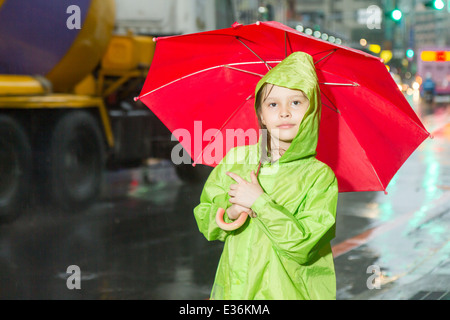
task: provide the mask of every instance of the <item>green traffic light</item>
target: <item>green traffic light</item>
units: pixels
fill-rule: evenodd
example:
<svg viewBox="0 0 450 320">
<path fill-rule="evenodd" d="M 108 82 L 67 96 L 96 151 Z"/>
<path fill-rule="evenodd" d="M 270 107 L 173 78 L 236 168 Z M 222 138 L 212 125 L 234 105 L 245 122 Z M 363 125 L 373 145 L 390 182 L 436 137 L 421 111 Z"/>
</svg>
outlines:
<svg viewBox="0 0 450 320">
<path fill-rule="evenodd" d="M 433 3 L 433 7 L 437 10 L 442 10 L 444 8 L 445 4 L 444 4 L 443 0 L 435 0 Z"/>
<path fill-rule="evenodd" d="M 396 21 L 400 21 L 402 17 L 402 12 L 398 9 L 396 9 L 392 11 L 391 15 L 392 19 Z"/>
<path fill-rule="evenodd" d="M 414 51 L 412 49 L 408 49 L 406 52 L 406 57 L 412 59 L 414 56 Z"/>
<path fill-rule="evenodd" d="M 427 0 L 429 1 L 425 1 L 424 4 L 425 7 L 428 8 L 436 10 L 442 10 L 445 6 L 445 1 L 441 0 Z"/>
</svg>

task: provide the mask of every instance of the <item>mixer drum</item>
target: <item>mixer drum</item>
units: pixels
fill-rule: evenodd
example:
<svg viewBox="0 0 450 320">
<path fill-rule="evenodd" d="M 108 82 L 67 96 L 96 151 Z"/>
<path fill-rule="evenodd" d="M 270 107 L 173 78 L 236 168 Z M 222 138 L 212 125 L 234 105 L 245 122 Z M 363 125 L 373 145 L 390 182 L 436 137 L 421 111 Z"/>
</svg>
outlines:
<svg viewBox="0 0 450 320">
<path fill-rule="evenodd" d="M 0 74 L 37 75 L 45 76 L 51 81 L 56 92 L 68 92 L 97 66 L 106 50 L 114 27 L 115 19 L 115 0 L 76 0 L 77 10 L 73 11 L 69 8 L 75 1 L 69 0 L 50 1 L 46 0 L 0 0 Z M 74 19 L 79 19 L 81 29 L 73 28 Z"/>
</svg>

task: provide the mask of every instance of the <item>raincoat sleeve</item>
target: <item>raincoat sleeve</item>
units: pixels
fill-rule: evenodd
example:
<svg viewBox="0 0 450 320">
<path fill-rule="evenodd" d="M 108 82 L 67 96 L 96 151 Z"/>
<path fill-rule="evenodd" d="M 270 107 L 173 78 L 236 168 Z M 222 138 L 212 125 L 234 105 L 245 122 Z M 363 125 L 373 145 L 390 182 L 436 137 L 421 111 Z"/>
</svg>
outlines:
<svg viewBox="0 0 450 320">
<path fill-rule="evenodd" d="M 226 169 L 223 163 L 227 161 L 225 157 L 220 164 L 213 169 L 204 186 L 200 199 L 200 204 L 194 208 L 194 215 L 199 229 L 204 235 L 208 241 L 219 240 L 223 242 L 230 232 L 222 230 L 215 221 L 215 217 L 218 209 L 222 208 L 226 210 L 231 204 L 229 201 L 228 189 L 225 189 L 223 182 L 223 177 L 225 177 Z M 226 213 L 224 215 L 224 221 L 228 223 L 231 222 Z"/>
<path fill-rule="evenodd" d="M 314 181 L 303 201 L 298 200 L 297 203 L 301 203 L 295 212 L 291 212 L 271 199 L 269 195 L 265 193 L 258 198 L 253 205 L 252 209 L 258 216 L 254 219 L 257 224 L 269 238 L 273 246 L 278 253 L 296 261 L 301 264 L 305 264 L 312 260 L 320 249 L 334 238 L 337 201 L 338 191 L 337 180 L 334 174 L 330 168 L 326 167 L 320 170 L 315 177 Z"/>
</svg>

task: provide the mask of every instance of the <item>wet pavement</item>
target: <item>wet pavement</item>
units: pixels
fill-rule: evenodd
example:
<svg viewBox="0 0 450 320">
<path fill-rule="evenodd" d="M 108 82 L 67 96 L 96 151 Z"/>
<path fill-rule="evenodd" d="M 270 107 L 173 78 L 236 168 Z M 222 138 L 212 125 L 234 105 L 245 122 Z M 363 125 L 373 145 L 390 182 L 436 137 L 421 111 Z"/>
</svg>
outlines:
<svg viewBox="0 0 450 320">
<path fill-rule="evenodd" d="M 221 242 L 207 242 L 198 231 L 192 211 L 198 203 L 203 184 L 182 182 L 177 176 L 170 162 L 162 160 L 153 162 L 141 168 L 107 172 L 101 199 L 90 208 L 81 212 L 71 213 L 40 205 L 27 208 L 17 220 L 0 225 L 0 299 L 206 299 L 209 294 L 222 248 Z M 387 189 L 387 195 L 381 192 L 348 193 L 340 194 L 338 203 L 337 236 L 332 242 L 337 276 L 337 299 L 449 299 L 450 281 L 450 246 L 448 232 L 450 225 L 450 107 L 439 105 L 427 109 L 417 104 L 417 110 L 434 139 L 427 139 L 401 168 Z M 81 274 L 80 289 L 68 289 L 72 274 L 66 268 L 78 265 Z"/>
<path fill-rule="evenodd" d="M 423 110 L 415 110 L 422 116 L 425 126 L 433 135 L 433 139 L 426 140 L 406 162 L 393 179 L 387 189 L 387 195 L 381 192 L 341 194 L 338 205 L 337 238 L 332 242 L 337 276 L 338 299 L 450 299 L 450 239 L 448 231 L 450 227 L 450 106 L 438 105 L 429 110 L 429 106 L 421 106 Z"/>
<path fill-rule="evenodd" d="M 210 287 L 222 247 L 220 243 L 207 243 L 199 232 L 191 213 L 197 202 L 202 188 L 202 183 L 193 184 L 181 183 L 170 163 L 162 162 L 147 168 L 110 172 L 106 175 L 102 200 L 83 212 L 64 212 L 48 207 L 35 207 L 28 210 L 18 219 L 11 223 L 0 226 L 0 298 L 5 299 L 203 299 L 209 296 Z M 70 265 L 78 265 L 81 275 L 81 289 L 68 290 L 67 281 L 71 274 L 66 272 Z"/>
</svg>

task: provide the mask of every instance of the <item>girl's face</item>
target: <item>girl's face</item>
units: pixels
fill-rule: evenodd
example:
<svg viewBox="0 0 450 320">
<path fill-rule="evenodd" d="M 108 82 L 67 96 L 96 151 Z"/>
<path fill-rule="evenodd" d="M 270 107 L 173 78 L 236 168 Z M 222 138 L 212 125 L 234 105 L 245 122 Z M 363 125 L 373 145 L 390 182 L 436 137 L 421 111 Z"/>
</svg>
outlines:
<svg viewBox="0 0 450 320">
<path fill-rule="evenodd" d="M 290 89 L 273 85 L 266 85 L 264 89 L 267 92 L 261 92 L 265 98 L 261 105 L 260 114 L 262 124 L 264 124 L 269 132 L 272 138 L 281 145 L 289 145 L 298 133 L 301 122 L 310 104 L 308 99 L 302 91 Z"/>
</svg>

